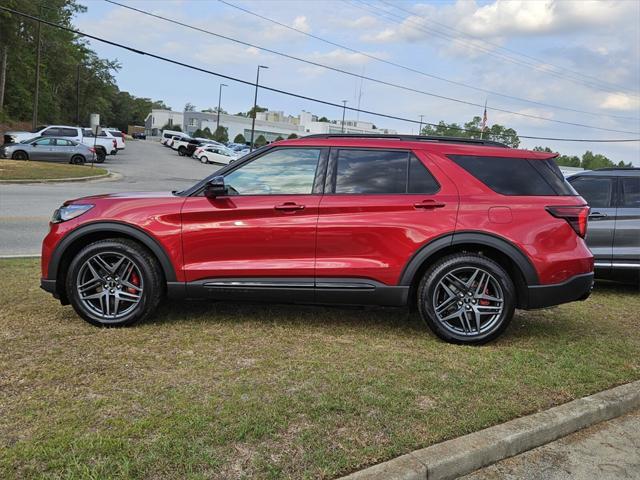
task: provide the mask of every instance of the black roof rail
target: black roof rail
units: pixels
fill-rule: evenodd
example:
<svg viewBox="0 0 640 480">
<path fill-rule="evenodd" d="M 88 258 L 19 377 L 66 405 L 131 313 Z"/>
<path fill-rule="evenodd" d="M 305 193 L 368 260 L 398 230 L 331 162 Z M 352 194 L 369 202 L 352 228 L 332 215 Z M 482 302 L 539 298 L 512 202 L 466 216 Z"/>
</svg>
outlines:
<svg viewBox="0 0 640 480">
<path fill-rule="evenodd" d="M 438 136 L 405 135 L 401 134 L 312 134 L 300 138 L 308 139 L 309 138 L 358 138 L 381 139 L 387 139 L 405 141 L 417 141 L 434 142 L 451 143 L 470 144 L 490 146 L 505 148 L 511 148 L 503 143 L 491 140 L 478 139 L 462 137 Z"/>
<path fill-rule="evenodd" d="M 606 171 L 625 170 L 640 170 L 640 167 L 604 167 L 602 168 L 595 169 L 592 171 Z"/>
</svg>

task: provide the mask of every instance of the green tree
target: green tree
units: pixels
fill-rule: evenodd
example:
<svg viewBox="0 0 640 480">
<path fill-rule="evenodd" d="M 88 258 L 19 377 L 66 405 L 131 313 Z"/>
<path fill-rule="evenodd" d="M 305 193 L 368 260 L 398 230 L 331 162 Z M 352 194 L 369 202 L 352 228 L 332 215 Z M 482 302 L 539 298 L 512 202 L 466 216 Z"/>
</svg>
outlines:
<svg viewBox="0 0 640 480">
<path fill-rule="evenodd" d="M 289 139 L 294 139 L 299 138 L 297 134 L 293 133 L 292 133 L 286 138 Z"/>
<path fill-rule="evenodd" d="M 202 111 L 202 112 L 207 113 L 217 113 L 218 109 L 218 107 L 210 107 Z M 229 113 L 222 108 L 220 108 L 220 113 L 223 114 L 227 114 Z"/>
<path fill-rule="evenodd" d="M 211 139 L 213 139 L 213 134 L 208 126 L 203 129 L 203 137 Z"/>
<path fill-rule="evenodd" d="M 261 147 L 267 144 L 267 141 L 265 137 L 261 133 L 255 140 L 254 145 L 257 147 Z"/>
<path fill-rule="evenodd" d="M 196 106 L 189 102 L 187 102 L 184 107 L 184 112 L 193 112 L 196 110 Z"/>
<path fill-rule="evenodd" d="M 327 117 L 323 116 L 318 119 L 318 123 L 319 122 L 329 123 L 330 121 Z"/>
<path fill-rule="evenodd" d="M 233 141 L 234 143 L 241 144 L 246 144 L 246 140 L 244 136 L 241 134 L 237 134 L 239 135 L 236 135 Z"/>
<path fill-rule="evenodd" d="M 436 126 L 430 125 L 424 126 L 421 132 L 422 135 L 442 136 L 447 136 L 478 139 L 481 137 L 482 121 L 481 117 L 475 116 L 471 121 L 466 123 L 462 126 L 456 123 L 452 123 L 448 124 L 441 120 Z M 482 139 L 497 141 L 505 144 L 516 149 L 520 144 L 520 140 L 515 130 L 498 124 L 495 124 L 489 127 L 485 127 Z"/>
<path fill-rule="evenodd" d="M 278 135 L 274 141 L 280 141 L 285 139 L 280 135 L 279 136 Z"/>
<path fill-rule="evenodd" d="M 218 127 L 217 127 L 213 135 L 213 139 L 219 142 L 224 143 L 228 142 L 228 128 L 226 127 L 220 126 Z"/>
<path fill-rule="evenodd" d="M 195 138 L 205 138 L 205 134 L 203 130 L 199 129 L 197 129 L 193 132 L 192 136 Z"/>
<path fill-rule="evenodd" d="M 170 130 L 175 131 L 182 132 L 181 126 L 176 124 L 172 124 L 168 122 L 166 124 L 162 126 L 161 130 Z"/>
<path fill-rule="evenodd" d="M 264 112 L 268 110 L 268 108 L 262 107 L 261 107 L 257 105 L 256 107 L 252 107 L 247 113 L 242 116 L 244 116 L 252 118 L 254 114 L 254 109 L 255 111 L 256 112 Z"/>
</svg>

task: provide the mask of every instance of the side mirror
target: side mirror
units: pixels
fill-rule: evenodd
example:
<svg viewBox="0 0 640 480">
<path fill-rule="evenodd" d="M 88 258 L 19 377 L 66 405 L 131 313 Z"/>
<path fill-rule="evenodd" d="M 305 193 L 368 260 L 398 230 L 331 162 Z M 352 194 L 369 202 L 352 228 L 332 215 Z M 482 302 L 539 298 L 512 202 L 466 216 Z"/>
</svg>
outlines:
<svg viewBox="0 0 640 480">
<path fill-rule="evenodd" d="M 204 193 L 206 197 L 210 198 L 214 198 L 227 195 L 227 191 L 224 180 L 224 176 L 216 176 L 207 182 L 205 186 Z"/>
<path fill-rule="evenodd" d="M 31 142 L 31 146 L 36 147 L 37 146 L 37 142 L 33 142 L 32 144 Z"/>
</svg>

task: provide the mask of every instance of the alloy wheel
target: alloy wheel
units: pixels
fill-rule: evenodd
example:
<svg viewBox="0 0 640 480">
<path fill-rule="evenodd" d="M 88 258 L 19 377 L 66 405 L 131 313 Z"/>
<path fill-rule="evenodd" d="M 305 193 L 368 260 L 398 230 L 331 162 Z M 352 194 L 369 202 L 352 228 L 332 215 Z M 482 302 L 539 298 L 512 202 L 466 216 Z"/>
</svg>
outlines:
<svg viewBox="0 0 640 480">
<path fill-rule="evenodd" d="M 144 285 L 141 270 L 131 258 L 121 253 L 113 252 L 102 252 L 87 259 L 80 268 L 76 281 L 76 287 L 79 299 L 85 307 L 105 323 L 117 322 L 133 311 L 142 299 Z"/>
<path fill-rule="evenodd" d="M 492 330 L 499 322 L 504 309 L 504 293 L 500 284 L 492 274 L 482 268 L 474 267 L 461 267 L 446 273 L 438 283 L 434 291 L 433 302 L 433 309 L 438 322 L 446 329 L 455 334 L 471 337 L 481 335 Z"/>
</svg>

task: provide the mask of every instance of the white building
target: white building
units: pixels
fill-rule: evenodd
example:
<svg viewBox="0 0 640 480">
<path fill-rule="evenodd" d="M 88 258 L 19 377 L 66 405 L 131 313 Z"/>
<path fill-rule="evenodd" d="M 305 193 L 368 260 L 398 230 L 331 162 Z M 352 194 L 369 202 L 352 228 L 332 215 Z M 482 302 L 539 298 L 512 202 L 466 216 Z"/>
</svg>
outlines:
<svg viewBox="0 0 640 480">
<path fill-rule="evenodd" d="M 175 112 L 170 110 L 158 109 L 153 109 L 147 116 L 145 119 L 145 133 L 149 136 L 159 136 L 163 127 L 168 124 L 171 126 L 179 125 L 182 129 L 183 123 L 183 118 L 184 116 L 182 112 Z"/>
<path fill-rule="evenodd" d="M 301 112 L 296 118 L 281 111 L 266 111 L 256 113 L 254 139 L 262 135 L 270 142 L 275 140 L 279 137 L 286 138 L 292 134 L 299 136 L 315 134 L 337 134 L 341 133 L 360 134 L 396 134 L 395 130 L 377 128 L 373 123 L 346 119 L 343 126 L 341 120 L 319 121 L 317 116 L 305 111 Z M 179 113 L 166 110 L 159 110 L 153 109 L 145 121 L 145 129 L 148 136 L 158 136 L 162 127 L 168 123 L 181 126 L 182 131 L 192 136 L 195 131 L 207 128 L 212 132 L 217 128 L 218 117 L 217 113 L 198 112 L 187 112 Z M 250 141 L 252 118 L 238 115 L 220 114 L 220 125 L 227 129 L 229 139 L 232 140 L 239 134 L 243 135 L 246 141 Z"/>
</svg>

